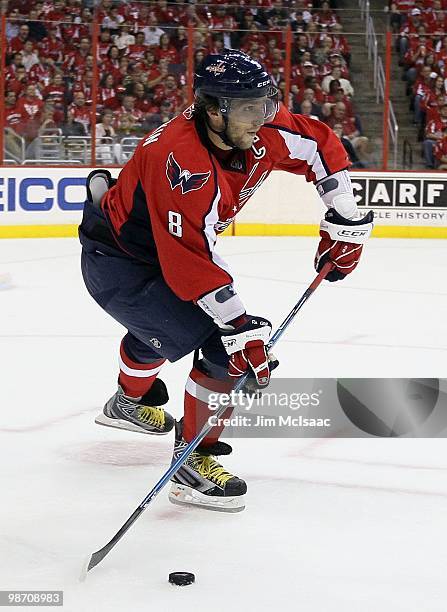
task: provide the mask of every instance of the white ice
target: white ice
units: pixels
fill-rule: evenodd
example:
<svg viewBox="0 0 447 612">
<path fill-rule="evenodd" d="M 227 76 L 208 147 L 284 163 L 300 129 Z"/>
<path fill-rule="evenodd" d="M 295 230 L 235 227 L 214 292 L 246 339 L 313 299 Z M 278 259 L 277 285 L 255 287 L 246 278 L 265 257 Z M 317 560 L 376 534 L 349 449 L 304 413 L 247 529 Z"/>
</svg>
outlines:
<svg viewBox="0 0 447 612">
<path fill-rule="evenodd" d="M 0 400 L 0 589 L 64 589 L 66 612 L 103 611 L 208 611 L 397 612 L 444 612 L 447 607 L 446 583 L 447 551 L 447 446 L 444 439 L 235 440 L 233 454 L 224 465 L 248 481 L 247 509 L 233 515 L 172 506 L 164 490 L 105 560 L 80 584 L 77 579 L 84 559 L 107 542 L 166 469 L 170 461 L 172 434 L 160 439 L 97 426 L 92 422 L 106 398 L 114 392 L 117 373 L 117 350 L 123 330 L 100 310 L 84 290 L 79 269 L 79 246 L 75 239 L 6 240 L 0 241 L 0 273 L 10 273 L 13 287 L 0 291 Z M 375 239 L 368 244 L 361 266 L 345 282 L 321 286 L 277 348 L 281 377 L 446 376 L 447 318 L 447 241 Z M 220 250 L 230 263 L 248 310 L 280 322 L 313 277 L 312 263 L 315 238 L 224 238 Z M 184 381 L 190 366 L 189 358 L 168 366 L 162 373 L 171 393 L 171 413 L 180 418 Z M 182 588 L 168 585 L 168 573 L 179 569 L 196 573 L 196 585 Z"/>
</svg>

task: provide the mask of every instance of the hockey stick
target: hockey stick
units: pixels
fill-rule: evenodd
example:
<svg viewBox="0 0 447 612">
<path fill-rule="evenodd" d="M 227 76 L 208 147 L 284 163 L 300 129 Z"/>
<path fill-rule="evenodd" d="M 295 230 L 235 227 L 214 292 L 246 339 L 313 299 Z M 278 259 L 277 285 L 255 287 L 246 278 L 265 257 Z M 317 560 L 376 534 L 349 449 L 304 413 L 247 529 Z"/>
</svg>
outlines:
<svg viewBox="0 0 447 612">
<path fill-rule="evenodd" d="M 99 564 L 133 524 L 156 496 L 165 486 L 200 443 L 213 426 L 206 422 L 202 429 L 188 445 L 183 452 L 160 479 L 127 520 L 108 543 L 103 547 L 92 554 L 85 566 L 81 575 L 81 580 L 85 579 L 87 572 Z M 301 308 L 313 293 L 333 267 L 333 263 L 328 261 L 275 332 L 270 340 L 268 344 L 268 350 L 272 348 L 283 334 Z M 242 389 L 249 375 L 248 371 L 238 380 L 233 390 L 237 392 Z M 218 419 L 228 410 L 228 406 L 221 406 L 213 415 Z"/>
</svg>

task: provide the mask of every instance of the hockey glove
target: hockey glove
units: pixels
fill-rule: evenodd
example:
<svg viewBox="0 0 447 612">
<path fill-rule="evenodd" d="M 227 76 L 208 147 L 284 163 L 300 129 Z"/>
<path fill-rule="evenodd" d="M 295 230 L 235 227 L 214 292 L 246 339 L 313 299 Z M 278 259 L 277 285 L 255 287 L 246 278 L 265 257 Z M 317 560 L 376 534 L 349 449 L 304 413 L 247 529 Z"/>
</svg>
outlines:
<svg viewBox="0 0 447 612">
<path fill-rule="evenodd" d="M 316 271 L 319 272 L 327 261 L 332 261 L 335 267 L 326 277 L 326 280 L 333 282 L 342 279 L 356 268 L 361 255 L 364 243 L 370 236 L 373 226 L 374 212 L 370 211 L 364 218 L 357 220 L 349 220 L 340 215 L 335 209 L 331 208 L 327 212 L 320 225 L 320 240 L 314 262 Z"/>
<path fill-rule="evenodd" d="M 116 179 L 113 179 L 109 171 L 105 169 L 96 169 L 91 172 L 86 179 L 87 199 L 95 206 L 99 208 L 103 196 L 112 186 L 116 184 Z"/>
<path fill-rule="evenodd" d="M 261 317 L 245 315 L 230 323 L 235 328 L 231 331 L 221 330 L 222 337 L 222 341 L 227 353 L 230 357 L 228 374 L 233 377 L 240 377 L 248 370 L 252 371 L 256 380 L 256 384 L 260 387 L 264 387 L 268 385 L 270 378 L 270 374 L 269 359 L 266 346 L 268 342 L 272 328 L 271 323 L 267 320 Z"/>
</svg>

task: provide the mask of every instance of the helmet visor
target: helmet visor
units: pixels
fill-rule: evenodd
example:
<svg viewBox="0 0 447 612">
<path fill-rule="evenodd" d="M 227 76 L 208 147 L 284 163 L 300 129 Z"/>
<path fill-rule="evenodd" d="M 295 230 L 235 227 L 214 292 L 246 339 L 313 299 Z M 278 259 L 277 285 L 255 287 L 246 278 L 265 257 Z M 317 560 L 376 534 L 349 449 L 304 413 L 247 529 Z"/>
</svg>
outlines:
<svg viewBox="0 0 447 612">
<path fill-rule="evenodd" d="M 233 120 L 242 123 L 251 124 L 262 124 L 272 120 L 275 116 L 278 109 L 278 104 L 276 96 L 265 96 L 258 98 L 226 98 L 221 100 L 222 104 L 220 110 Z"/>
</svg>

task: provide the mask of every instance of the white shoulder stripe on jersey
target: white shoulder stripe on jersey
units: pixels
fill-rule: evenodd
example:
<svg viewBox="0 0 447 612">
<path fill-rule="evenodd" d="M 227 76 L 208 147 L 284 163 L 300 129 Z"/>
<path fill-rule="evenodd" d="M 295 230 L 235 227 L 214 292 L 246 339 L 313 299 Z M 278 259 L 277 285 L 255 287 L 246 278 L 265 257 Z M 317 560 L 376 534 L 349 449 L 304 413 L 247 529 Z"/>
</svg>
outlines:
<svg viewBox="0 0 447 612">
<path fill-rule="evenodd" d="M 217 192 L 212 204 L 211 208 L 204 220 L 205 224 L 204 231 L 213 263 L 214 263 L 229 274 L 229 266 L 214 250 L 217 237 L 215 229 L 215 224 L 219 221 L 218 210 L 218 206 L 221 196 L 221 192 L 219 186 L 217 186 Z"/>
<path fill-rule="evenodd" d="M 290 153 L 289 156 L 292 159 L 299 159 L 305 161 L 310 166 L 316 177 L 316 180 L 320 180 L 326 177 L 328 174 L 325 168 L 318 150 L 317 143 L 313 140 L 305 138 L 298 134 L 294 134 L 279 128 L 277 130 L 284 140 L 287 147 Z"/>
</svg>

